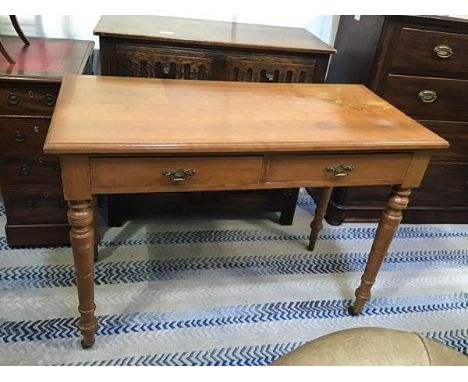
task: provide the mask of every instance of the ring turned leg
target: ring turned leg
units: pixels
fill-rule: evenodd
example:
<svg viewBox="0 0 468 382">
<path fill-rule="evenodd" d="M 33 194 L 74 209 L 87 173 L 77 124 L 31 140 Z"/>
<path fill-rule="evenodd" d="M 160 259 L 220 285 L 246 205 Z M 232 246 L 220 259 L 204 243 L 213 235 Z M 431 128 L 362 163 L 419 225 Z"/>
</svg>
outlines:
<svg viewBox="0 0 468 382">
<path fill-rule="evenodd" d="M 93 211 L 90 200 L 82 200 L 80 201 L 69 201 L 68 220 L 71 226 L 70 236 L 75 267 L 77 285 L 79 302 L 79 311 L 81 315 L 79 326 L 82 336 L 81 346 L 85 349 L 90 347 L 94 344 L 97 325 L 97 321 L 94 315 L 95 308 L 94 297 L 94 230 L 94 222 Z"/>
<path fill-rule="evenodd" d="M 313 251 L 319 233 L 323 226 L 322 222 L 332 193 L 332 188 L 328 187 L 322 189 L 322 192 L 320 200 L 316 208 L 314 218 L 310 225 L 311 229 L 309 240 L 308 250 Z"/>
<path fill-rule="evenodd" d="M 355 292 L 356 299 L 353 306 L 349 308 L 350 315 L 356 315 L 361 312 L 366 302 L 370 299 L 371 295 L 370 291 L 375 281 L 378 272 L 396 231 L 402 219 L 402 211 L 408 206 L 411 189 L 394 186 L 386 207 L 382 214 L 376 233 L 369 255 L 369 256 L 360 285 Z"/>
</svg>

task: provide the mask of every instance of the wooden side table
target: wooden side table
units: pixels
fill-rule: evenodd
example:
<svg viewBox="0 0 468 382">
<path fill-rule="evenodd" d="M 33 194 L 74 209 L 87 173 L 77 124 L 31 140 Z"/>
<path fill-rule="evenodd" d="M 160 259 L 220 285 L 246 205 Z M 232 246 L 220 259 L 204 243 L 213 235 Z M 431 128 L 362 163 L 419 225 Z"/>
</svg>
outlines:
<svg viewBox="0 0 468 382">
<path fill-rule="evenodd" d="M 419 186 L 433 150 L 447 148 L 449 144 L 360 85 L 288 84 L 269 84 L 159 80 L 110 77 L 68 76 L 64 79 L 44 148 L 46 152 L 60 156 L 64 191 L 68 204 L 68 218 L 72 227 L 70 234 L 75 265 L 81 318 L 79 326 L 83 336 L 82 347 L 93 345 L 97 324 L 94 299 L 94 251 L 95 245 L 93 197 L 100 194 L 162 192 L 181 192 L 260 189 L 309 186 L 323 187 L 327 190 L 319 204 L 312 226 L 309 248 L 313 248 L 332 186 L 390 185 L 394 187 L 378 227 L 354 305 L 350 309 L 350 314 L 359 314 L 368 299 L 378 271 L 408 203 L 411 188 Z"/>
</svg>

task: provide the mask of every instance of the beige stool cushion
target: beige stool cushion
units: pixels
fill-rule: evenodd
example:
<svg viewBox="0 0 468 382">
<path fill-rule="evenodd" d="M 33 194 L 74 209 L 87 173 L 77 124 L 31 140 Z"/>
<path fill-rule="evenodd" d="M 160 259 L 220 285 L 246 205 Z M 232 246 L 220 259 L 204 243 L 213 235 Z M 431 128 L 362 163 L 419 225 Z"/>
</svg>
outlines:
<svg viewBox="0 0 468 382">
<path fill-rule="evenodd" d="M 307 343 L 291 352 L 281 357 L 271 365 L 284 366 L 290 365 L 303 366 L 360 366 L 400 365 L 411 366 L 426 366 L 430 365 L 439 366 L 449 365 L 456 366 L 468 366 L 468 357 L 439 342 L 427 338 L 416 333 L 380 328 L 357 328 L 336 332 L 319 338 Z"/>
</svg>

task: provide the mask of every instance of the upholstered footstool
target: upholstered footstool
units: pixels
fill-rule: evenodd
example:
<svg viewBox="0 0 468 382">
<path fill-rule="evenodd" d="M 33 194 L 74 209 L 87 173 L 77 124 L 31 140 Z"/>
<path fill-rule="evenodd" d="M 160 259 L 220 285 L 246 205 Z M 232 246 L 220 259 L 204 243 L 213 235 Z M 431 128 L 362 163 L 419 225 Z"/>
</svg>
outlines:
<svg viewBox="0 0 468 382">
<path fill-rule="evenodd" d="M 336 332 L 319 338 L 307 343 L 291 352 L 282 356 L 271 365 L 280 366 L 334 366 L 385 365 L 390 366 L 394 365 L 417 366 L 468 366 L 468 357 L 446 345 L 413 332 L 409 332 L 380 328 L 357 328 Z"/>
</svg>

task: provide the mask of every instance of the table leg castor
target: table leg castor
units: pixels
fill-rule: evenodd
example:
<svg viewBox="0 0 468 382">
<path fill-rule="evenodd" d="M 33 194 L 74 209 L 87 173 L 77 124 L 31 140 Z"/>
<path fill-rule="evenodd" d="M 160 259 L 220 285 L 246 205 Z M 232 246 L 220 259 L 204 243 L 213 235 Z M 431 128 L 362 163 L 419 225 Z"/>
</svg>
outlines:
<svg viewBox="0 0 468 382">
<path fill-rule="evenodd" d="M 94 341 L 90 343 L 86 343 L 82 338 L 81 342 L 81 346 L 83 349 L 87 349 L 90 348 L 94 345 Z"/>
<path fill-rule="evenodd" d="M 354 306 L 350 306 L 349 308 L 348 306 L 348 311 L 349 315 L 353 316 L 357 316 L 360 314 L 356 312 L 355 313 Z"/>
</svg>

